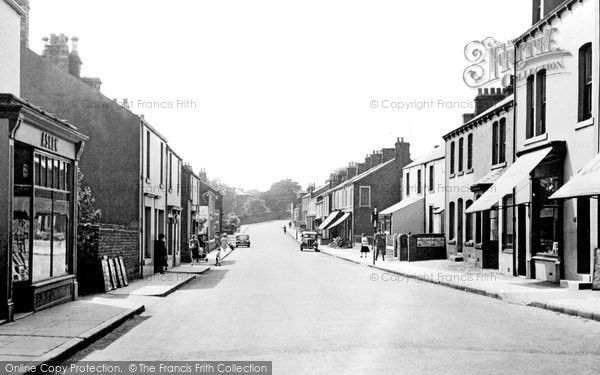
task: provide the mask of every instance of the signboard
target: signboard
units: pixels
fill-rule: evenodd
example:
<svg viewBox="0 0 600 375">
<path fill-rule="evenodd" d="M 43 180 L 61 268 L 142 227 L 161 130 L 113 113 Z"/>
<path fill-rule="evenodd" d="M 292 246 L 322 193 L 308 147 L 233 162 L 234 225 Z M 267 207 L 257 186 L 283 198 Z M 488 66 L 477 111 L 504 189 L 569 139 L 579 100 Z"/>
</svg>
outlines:
<svg viewBox="0 0 600 375">
<path fill-rule="evenodd" d="M 594 254 L 594 270 L 592 282 L 592 290 L 600 290 L 600 249 L 595 249 Z"/>
<path fill-rule="evenodd" d="M 15 136 L 16 140 L 23 142 L 38 148 L 47 150 L 70 159 L 75 159 L 76 154 L 75 145 L 74 143 L 62 140 L 56 137 L 43 132 L 31 125 L 24 123 L 18 129 Z"/>
<path fill-rule="evenodd" d="M 109 261 L 107 256 L 103 256 L 101 260 L 101 265 L 103 277 L 104 284 L 104 288 L 105 292 L 110 292 L 108 291 L 114 290 L 113 289 L 109 267 Z"/>
<path fill-rule="evenodd" d="M 119 256 L 118 260 L 121 271 L 123 283 L 124 286 L 128 286 L 128 281 L 126 269 L 123 257 L 121 256 Z"/>
<path fill-rule="evenodd" d="M 442 237 L 420 237 L 422 238 L 417 238 L 417 247 L 421 248 L 426 247 L 445 247 L 445 239 Z"/>
</svg>

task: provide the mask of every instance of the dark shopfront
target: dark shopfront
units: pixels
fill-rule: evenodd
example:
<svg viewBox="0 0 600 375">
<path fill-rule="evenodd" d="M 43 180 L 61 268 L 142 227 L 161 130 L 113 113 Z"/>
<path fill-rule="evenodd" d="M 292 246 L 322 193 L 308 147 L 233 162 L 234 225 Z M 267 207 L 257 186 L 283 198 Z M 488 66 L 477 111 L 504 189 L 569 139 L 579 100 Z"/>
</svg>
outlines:
<svg viewBox="0 0 600 375">
<path fill-rule="evenodd" d="M 2 293 L 0 318 L 11 320 L 15 313 L 35 311 L 77 298 L 76 270 L 77 180 L 77 163 L 86 138 L 71 125 L 12 95 L 0 94 L 1 153 L 4 160 L 10 160 L 2 165 L 2 175 L 10 177 L 0 187 L 2 218 L 0 226 L 0 254 Z"/>
</svg>

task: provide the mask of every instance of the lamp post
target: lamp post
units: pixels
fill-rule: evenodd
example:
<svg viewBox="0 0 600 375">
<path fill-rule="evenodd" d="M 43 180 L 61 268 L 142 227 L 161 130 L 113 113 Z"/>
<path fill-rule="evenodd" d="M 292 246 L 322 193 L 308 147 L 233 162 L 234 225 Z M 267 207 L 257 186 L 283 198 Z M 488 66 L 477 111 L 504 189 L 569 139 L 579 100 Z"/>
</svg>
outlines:
<svg viewBox="0 0 600 375">
<path fill-rule="evenodd" d="M 372 248 L 373 252 L 373 265 L 375 265 L 376 257 L 376 250 L 377 252 L 376 245 L 377 247 L 376 240 L 376 236 L 379 218 L 378 208 L 374 207 L 372 214 L 372 218 L 371 219 L 374 227 L 373 244 Z"/>
</svg>

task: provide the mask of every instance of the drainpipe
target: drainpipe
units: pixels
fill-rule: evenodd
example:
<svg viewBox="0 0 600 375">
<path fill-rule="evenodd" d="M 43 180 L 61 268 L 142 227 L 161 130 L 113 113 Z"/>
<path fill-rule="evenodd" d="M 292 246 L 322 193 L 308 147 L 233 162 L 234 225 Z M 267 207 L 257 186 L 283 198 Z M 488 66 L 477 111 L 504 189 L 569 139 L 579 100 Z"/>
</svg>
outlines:
<svg viewBox="0 0 600 375">
<path fill-rule="evenodd" d="M 140 128 L 139 143 L 140 141 L 139 150 L 139 168 L 140 166 L 139 175 L 139 181 L 140 185 L 138 190 L 139 210 L 139 239 L 138 254 L 139 274 L 140 278 L 144 277 L 143 269 L 144 269 L 143 265 L 144 257 L 143 255 L 145 250 L 144 233 L 145 228 L 144 207 L 144 197 L 143 193 L 144 185 L 144 165 L 143 167 L 144 159 L 143 157 L 144 153 L 144 143 L 143 139 L 144 133 L 144 128 L 143 119 L 140 119 Z"/>
<path fill-rule="evenodd" d="M 421 185 L 423 189 L 424 203 L 424 213 L 423 222 L 424 226 L 423 226 L 425 234 L 426 233 L 428 233 L 427 228 L 427 215 L 429 211 L 427 203 L 427 188 L 428 190 L 427 183 L 428 179 L 427 178 L 427 164 L 426 162 L 423 166 L 423 180 Z M 431 228 L 429 228 L 429 232 L 431 232 Z"/>
<path fill-rule="evenodd" d="M 515 46 L 513 73 L 514 73 L 513 86 L 513 143 L 512 150 L 513 164 L 516 160 L 516 151 L 517 141 L 516 137 L 517 131 L 517 85 L 518 81 L 517 74 L 517 46 Z M 513 247 L 512 266 L 513 276 L 518 276 L 517 263 L 517 259 L 518 253 L 525 250 L 518 247 L 518 238 L 525 234 L 518 233 L 517 241 L 513 238 Z M 515 216 L 515 207 L 517 207 L 516 200 L 516 187 L 513 187 L 512 191 L 513 199 L 513 232 L 517 231 L 516 221 L 514 220 Z M 517 216 L 519 211 L 517 210 Z"/>
</svg>

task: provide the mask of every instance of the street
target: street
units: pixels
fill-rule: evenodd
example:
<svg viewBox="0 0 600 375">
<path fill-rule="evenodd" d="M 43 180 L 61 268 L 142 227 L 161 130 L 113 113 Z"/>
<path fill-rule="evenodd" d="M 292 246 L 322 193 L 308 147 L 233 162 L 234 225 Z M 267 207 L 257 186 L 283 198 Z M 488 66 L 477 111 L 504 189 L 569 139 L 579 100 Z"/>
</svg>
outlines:
<svg viewBox="0 0 600 375">
<path fill-rule="evenodd" d="M 165 298 L 145 297 L 146 311 L 67 360 L 273 360 L 273 371 L 278 374 L 307 373 L 335 374 L 394 373 L 596 373 L 600 365 L 600 323 L 513 304 L 434 285 L 412 281 L 393 282 L 390 275 L 312 251 L 300 252 L 297 242 L 282 231 L 283 221 L 251 225 L 248 230 L 253 247 L 237 249 L 223 261 L 223 267 L 214 267 L 206 274 Z"/>
</svg>

